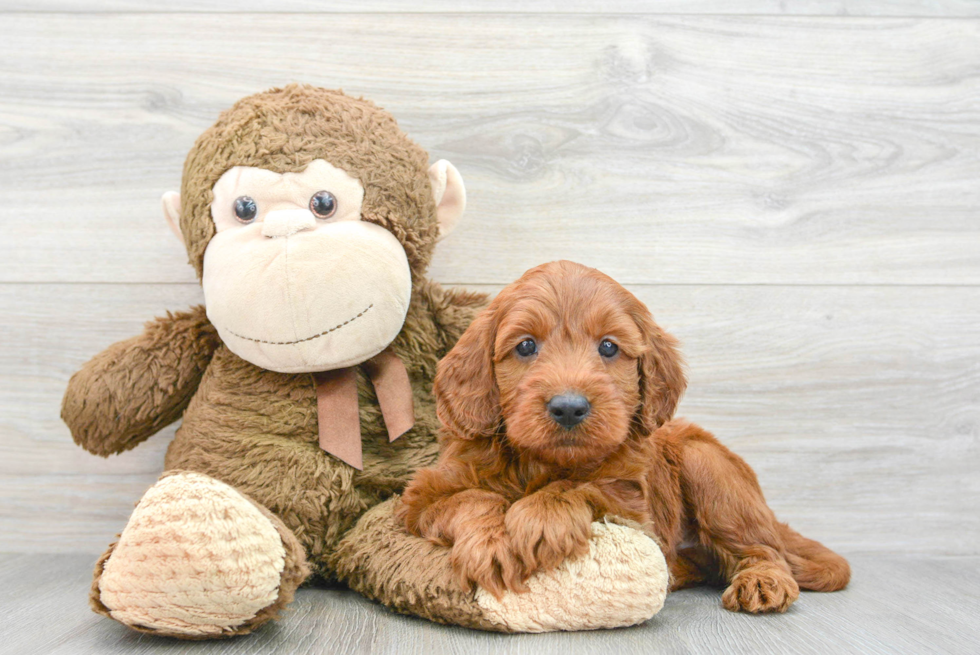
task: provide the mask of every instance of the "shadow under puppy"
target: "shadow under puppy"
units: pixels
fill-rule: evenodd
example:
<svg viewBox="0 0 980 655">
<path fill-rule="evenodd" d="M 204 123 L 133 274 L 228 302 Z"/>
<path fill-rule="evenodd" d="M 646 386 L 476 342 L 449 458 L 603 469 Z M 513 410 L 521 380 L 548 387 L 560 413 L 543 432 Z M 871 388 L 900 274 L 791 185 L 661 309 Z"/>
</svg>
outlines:
<svg viewBox="0 0 980 655">
<path fill-rule="evenodd" d="M 785 611 L 803 589 L 830 592 L 847 586 L 851 571 L 843 558 L 777 520 L 765 501 L 752 469 L 703 429 L 683 420 L 671 420 L 686 383 L 675 339 L 660 329 L 643 303 L 607 275 L 578 264 L 560 260 L 531 269 L 494 299 L 439 365 L 434 385 L 438 415 L 444 426 L 437 466 L 419 471 L 405 491 L 398 515 L 410 532 L 451 549 L 451 561 L 458 581 L 468 589 L 475 582 L 499 597 L 506 589 L 521 591 L 532 572 L 553 569 L 565 559 L 588 553 L 592 522 L 610 514 L 636 521 L 658 538 L 670 570 L 673 589 L 705 583 L 727 585 L 722 600 L 726 609 L 752 612 Z"/>
</svg>

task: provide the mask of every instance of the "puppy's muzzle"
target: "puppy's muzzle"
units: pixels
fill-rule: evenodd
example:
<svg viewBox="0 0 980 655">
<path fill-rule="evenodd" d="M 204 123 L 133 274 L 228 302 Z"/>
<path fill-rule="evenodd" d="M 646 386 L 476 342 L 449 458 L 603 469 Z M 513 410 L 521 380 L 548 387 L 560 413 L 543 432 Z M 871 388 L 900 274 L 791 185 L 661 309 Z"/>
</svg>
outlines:
<svg viewBox="0 0 980 655">
<path fill-rule="evenodd" d="M 549 414 L 554 421 L 566 429 L 571 429 L 583 421 L 590 414 L 591 406 L 587 398 L 579 394 L 571 393 L 565 393 L 553 397 L 548 401 L 547 406 Z"/>
</svg>

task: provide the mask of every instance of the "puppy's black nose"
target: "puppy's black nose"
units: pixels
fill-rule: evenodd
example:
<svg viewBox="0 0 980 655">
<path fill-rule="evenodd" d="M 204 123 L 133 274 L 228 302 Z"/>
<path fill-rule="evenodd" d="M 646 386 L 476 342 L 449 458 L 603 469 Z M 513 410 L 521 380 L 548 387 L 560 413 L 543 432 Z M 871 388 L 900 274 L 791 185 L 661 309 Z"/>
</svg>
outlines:
<svg viewBox="0 0 980 655">
<path fill-rule="evenodd" d="M 556 423 L 569 430 L 584 420 L 589 413 L 591 408 L 589 401 L 582 394 L 566 393 L 554 397 L 546 404 L 550 415 Z"/>
</svg>

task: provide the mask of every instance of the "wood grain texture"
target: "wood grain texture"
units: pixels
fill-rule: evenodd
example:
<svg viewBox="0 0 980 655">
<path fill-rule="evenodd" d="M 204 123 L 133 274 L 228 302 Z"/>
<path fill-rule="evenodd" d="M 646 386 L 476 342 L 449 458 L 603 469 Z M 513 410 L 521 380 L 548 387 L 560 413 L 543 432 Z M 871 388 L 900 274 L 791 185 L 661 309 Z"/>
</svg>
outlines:
<svg viewBox="0 0 980 655">
<path fill-rule="evenodd" d="M 969 0 L 749 0 L 516 2 L 245 0 L 176 0 L 165 5 L 126 1 L 0 0 L 0 462 L 0 550 L 85 555 L 0 556 L 0 653 L 226 652 L 670 652 L 976 652 L 980 593 L 980 219 L 980 2 Z M 452 159 L 466 178 L 471 205 L 458 230 L 441 244 L 431 273 L 441 281 L 494 291 L 533 265 L 560 257 L 583 261 L 626 281 L 685 346 L 692 384 L 680 412 L 708 427 L 753 466 L 779 518 L 852 557 L 855 582 L 842 594 L 806 594 L 786 617 L 745 617 L 721 611 L 716 590 L 674 594 L 656 620 L 636 629 L 590 634 L 505 637 L 447 628 L 391 614 L 347 591 L 303 590 L 287 620 L 250 638 L 219 644 L 190 644 L 144 638 L 87 612 L 85 595 L 92 563 L 160 472 L 173 426 L 126 455 L 103 460 L 74 446 L 57 413 L 67 379 L 88 358 L 158 314 L 203 300 L 185 256 L 160 217 L 159 194 L 177 186 L 184 156 L 197 135 L 239 96 L 297 79 L 374 98 L 434 156 Z"/>
<path fill-rule="evenodd" d="M 87 610 L 86 598 L 93 558 L 79 555 L 0 555 L 0 583 L 6 591 L 0 598 L 1 653 L 24 655 L 35 653 L 77 655 L 149 654 L 154 653 L 210 655 L 229 653 L 244 655 L 277 652 L 311 655 L 315 653 L 368 653 L 410 655 L 425 653 L 571 655 L 582 653 L 797 653 L 801 654 L 850 653 L 974 653 L 980 636 L 976 616 L 980 608 L 980 560 L 976 558 L 920 558 L 850 556 L 855 575 L 848 590 L 831 594 L 804 593 L 786 615 L 750 616 L 722 610 L 719 591 L 705 588 L 686 590 L 668 596 L 663 610 L 646 624 L 622 630 L 534 635 L 501 635 L 436 625 L 420 619 L 395 615 L 348 590 L 301 589 L 284 619 L 244 638 L 219 642 L 184 642 L 141 635 Z"/>
<path fill-rule="evenodd" d="M 182 160 L 193 140 L 226 106 L 242 95 L 295 79 L 340 88 L 373 98 L 398 116 L 404 128 L 437 157 L 451 158 L 468 181 L 470 210 L 432 265 L 437 278 L 456 283 L 507 283 L 533 264 L 564 257 L 600 266 L 623 282 L 705 284 L 980 284 L 980 101 L 980 19 L 902 19 L 419 14 L 253 15 L 7 14 L 0 24 L 0 215 L 5 237 L 0 243 L 0 282 L 193 282 L 193 274 L 160 217 L 159 194 L 178 185 Z"/>
<path fill-rule="evenodd" d="M 803 533 L 846 551 L 905 552 L 970 555 L 980 553 L 980 448 L 980 287 L 857 287 L 643 286 L 630 287 L 651 308 L 661 325 L 681 339 L 689 364 L 690 388 L 678 412 L 706 426 L 754 467 L 773 509 Z M 0 496 L 6 504 L 0 518 L 0 550 L 100 552 L 111 537 L 122 529 L 136 501 L 158 476 L 173 427 L 131 452 L 105 460 L 88 454 L 75 446 L 57 415 L 69 375 L 104 346 L 136 333 L 152 316 L 202 301 L 197 285 L 7 285 L 0 285 L 0 330 L 6 337 L 0 350 Z"/>
<path fill-rule="evenodd" d="M 554 14 L 578 13 L 597 14 L 769 15 L 879 17 L 980 17 L 980 2 L 972 0 L 738 0 L 617 0 L 598 3 L 594 0 L 536 0 L 532 2 L 512 0 L 415 0 L 408 2 L 397 0 L 334 0 L 330 2 L 319 0 L 174 0 L 164 3 L 141 0 L 3 0 L 0 4 L 0 12 L 122 12 L 147 13 L 204 12 L 241 13 L 245 12 L 286 13 L 513 13 Z"/>
</svg>

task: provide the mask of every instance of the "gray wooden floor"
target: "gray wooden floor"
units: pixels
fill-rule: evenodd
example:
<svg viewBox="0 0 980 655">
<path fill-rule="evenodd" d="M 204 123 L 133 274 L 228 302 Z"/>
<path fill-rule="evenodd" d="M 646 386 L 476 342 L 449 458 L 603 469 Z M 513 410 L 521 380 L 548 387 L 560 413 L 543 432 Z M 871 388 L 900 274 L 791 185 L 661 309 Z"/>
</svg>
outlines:
<svg viewBox="0 0 980 655">
<path fill-rule="evenodd" d="M 171 0 L 0 0 L 0 552 L 37 554 L 0 556 L 0 651 L 64 653 L 170 651 L 232 652 L 421 651 L 902 652 L 980 652 L 976 628 L 980 515 L 980 0 L 413 0 Z M 502 637 L 449 629 L 393 615 L 346 592 L 305 590 L 288 620 L 253 637 L 215 646 L 143 639 L 89 613 L 83 600 L 91 563 L 124 524 L 134 504 L 158 475 L 173 427 L 127 454 L 103 461 L 77 449 L 57 415 L 69 375 L 103 347 L 137 332 L 146 319 L 203 300 L 192 270 L 160 215 L 159 194 L 178 187 L 183 159 L 196 136 L 238 97 L 292 80 L 312 83 L 374 98 L 432 155 L 453 160 L 466 182 L 470 207 L 456 231 L 440 244 L 430 274 L 440 282 L 494 292 L 531 266 L 561 257 L 596 266 L 628 285 L 683 344 L 692 383 L 679 411 L 710 429 L 755 468 L 772 508 L 801 532 L 854 557 L 855 583 L 842 595 L 805 595 L 787 617 L 744 617 L 721 611 L 714 591 L 679 592 L 655 620 L 640 628 L 600 634 Z"/>
<path fill-rule="evenodd" d="M 312 654 L 327 653 L 454 653 L 477 655 L 503 652 L 570 655 L 578 653 L 815 653 L 977 653 L 980 647 L 980 558 L 851 556 L 855 576 L 848 590 L 832 594 L 804 593 L 787 614 L 764 616 L 734 614 L 721 609 L 719 591 L 705 588 L 681 591 L 669 596 L 662 612 L 641 626 L 611 631 L 533 635 L 499 635 L 437 625 L 420 619 L 395 615 L 347 590 L 302 589 L 286 618 L 252 635 L 222 642 L 188 642 L 144 636 L 88 611 L 85 602 L 92 558 L 78 555 L 0 555 L 0 614 L 3 618 L 2 654 L 25 655 L 36 653 L 73 655 L 139 653 L 251 654 L 280 653 Z"/>
</svg>

